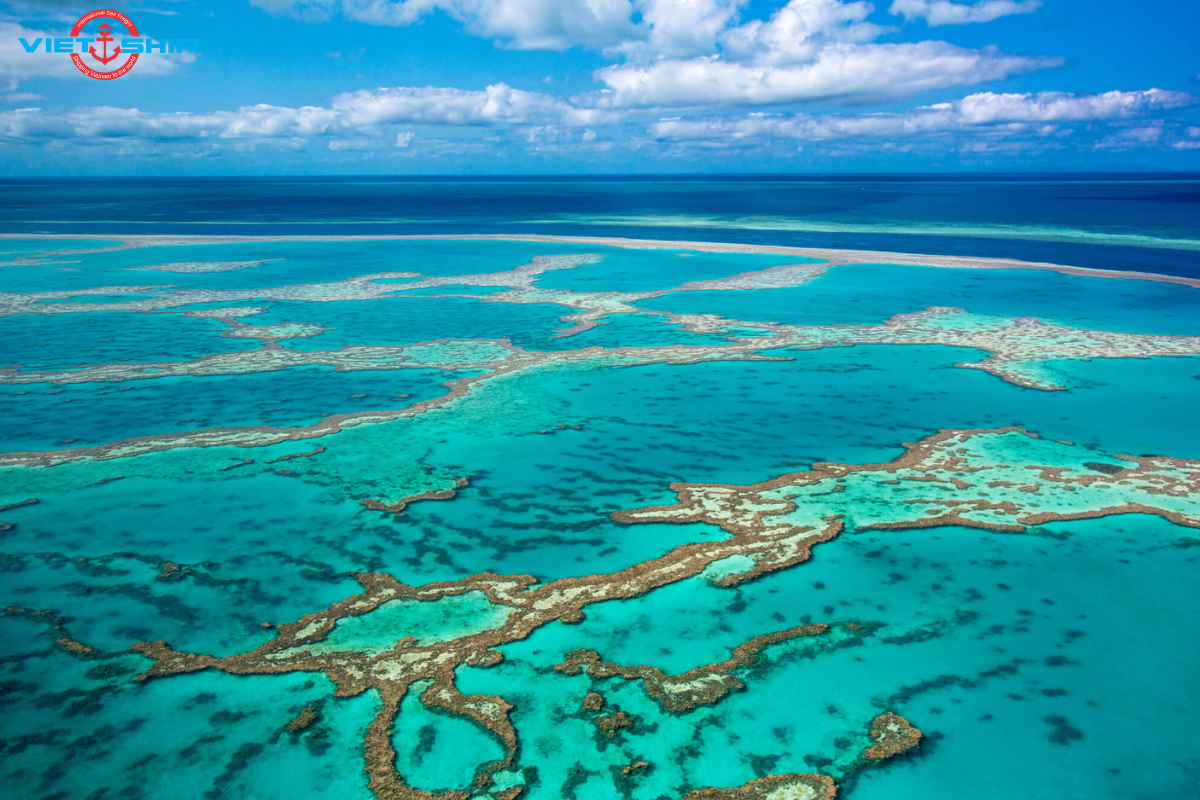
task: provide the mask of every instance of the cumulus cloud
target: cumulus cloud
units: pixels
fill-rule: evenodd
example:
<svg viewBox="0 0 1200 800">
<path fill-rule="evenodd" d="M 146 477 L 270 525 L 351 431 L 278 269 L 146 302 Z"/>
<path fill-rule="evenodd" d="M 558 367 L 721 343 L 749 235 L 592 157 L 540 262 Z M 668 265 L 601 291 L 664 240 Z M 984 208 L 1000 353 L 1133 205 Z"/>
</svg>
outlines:
<svg viewBox="0 0 1200 800">
<path fill-rule="evenodd" d="M 626 55 L 639 59 L 659 57 L 686 57 L 711 53 L 726 30 L 737 20 L 739 13 L 749 0 L 636 0 L 631 4 L 641 19 L 630 38 L 618 49 Z"/>
<path fill-rule="evenodd" d="M 602 68 L 594 75 L 608 90 L 593 103 L 607 107 L 685 107 L 701 105 L 769 105 L 839 98 L 858 101 L 895 98 L 930 90 L 978 83 L 1060 64 L 1060 59 L 1008 55 L 995 48 L 969 49 L 937 41 L 882 43 L 874 41 L 889 30 L 867 21 L 873 6 L 861 0 L 791 0 L 765 20 L 753 20 L 724 29 L 716 37 L 715 50 L 704 55 L 635 60 Z"/>
<path fill-rule="evenodd" d="M 795 63 L 815 59 L 821 47 L 832 42 L 846 42 L 859 43 L 872 41 L 885 32 L 885 28 L 864 21 L 874 8 L 867 2 L 842 2 L 838 0 L 793 0 L 766 20 L 753 20 L 730 30 L 721 37 L 725 58 L 759 64 Z"/>
<path fill-rule="evenodd" d="M 933 26 L 988 22 L 1008 15 L 1031 13 L 1041 7 L 1041 0 L 982 0 L 973 4 L 954 2 L 950 0 L 894 0 L 889 10 L 893 15 L 901 15 L 908 20 L 920 18 L 925 19 L 928 25 Z"/>
<path fill-rule="evenodd" d="M 1188 93 L 1151 89 L 1144 91 L 1113 91 L 1101 94 L 1082 95 L 1057 92 L 1045 92 L 1037 94 L 1008 94 L 980 93 L 964 98 L 959 104 L 959 112 L 963 120 L 969 124 L 982 124 L 1006 121 L 1031 122 L 1068 122 L 1088 120 L 1126 118 L 1153 109 L 1174 109 L 1195 103 L 1195 97 Z"/>
<path fill-rule="evenodd" d="M 264 146 L 280 149 L 304 149 L 314 142 L 332 152 L 409 152 L 437 141 L 436 132 L 456 128 L 454 147 L 496 148 L 517 141 L 530 152 L 550 153 L 554 147 L 606 149 L 622 138 L 631 146 L 680 145 L 707 149 L 740 146 L 793 148 L 808 141 L 843 145 L 867 141 L 883 147 L 952 146 L 994 153 L 1039 141 L 1058 142 L 1072 134 L 1071 124 L 1087 122 L 1093 147 L 1113 149 L 1160 144 L 1181 149 L 1200 145 L 1200 127 L 1183 130 L 1150 117 L 1197 102 L 1191 94 L 1154 89 L 1085 95 L 1060 93 L 1020 94 L 984 92 L 900 113 L 825 114 L 778 114 L 755 112 L 735 116 L 671 117 L 647 123 L 572 105 L 561 99 L 497 84 L 480 91 L 403 87 L 356 91 L 340 95 L 328 106 L 284 107 L 259 103 L 232 111 L 156 113 L 103 106 L 52 114 L 35 107 L 0 113 L 0 143 L 35 145 L 58 141 L 90 146 L 127 143 L 158 152 L 177 144 L 185 152 L 235 151 Z M 598 135 L 597 126 L 629 123 Z M 638 134 L 644 124 L 648 137 Z"/>
<path fill-rule="evenodd" d="M 839 42 L 822 48 L 811 63 L 766 65 L 734 62 L 715 57 L 681 60 L 666 59 L 647 66 L 613 66 L 598 71 L 595 76 L 612 90 L 600 102 L 609 107 L 627 107 L 782 104 L 833 98 L 881 99 L 899 97 L 930 90 L 994 80 L 1060 63 L 1056 60 L 1009 55 L 993 50 L 969 50 L 938 41 L 895 44 L 851 45 Z"/>
<path fill-rule="evenodd" d="M 1060 132 L 1059 125 L 1066 123 L 1128 120 L 1142 114 L 1194 104 L 1198 99 L 1188 93 L 1153 90 L 1083 95 L 1060 93 L 1016 94 L 976 93 L 954 102 L 931 105 L 903 113 L 847 115 L 786 115 L 755 113 L 735 118 L 663 119 L 649 126 L 652 137 L 662 140 L 687 141 L 712 140 L 741 141 L 781 139 L 815 141 L 871 139 L 927 138 L 937 134 L 968 133 L 1009 136 L 1024 134 L 1046 137 Z M 1114 141 L 1145 144 L 1156 142 L 1163 132 L 1160 124 L 1125 129 L 1114 135 Z"/>
<path fill-rule="evenodd" d="M 263 104 L 241 107 L 235 111 L 150 113 L 135 109 L 91 107 L 52 116 L 35 107 L 0 113 L 0 140 L 29 141 L 76 138 L 93 140 L 136 139 L 158 141 L 308 138 L 327 135 L 376 135 L 388 125 L 406 124 L 470 126 L 535 123 L 580 126 L 614 118 L 609 112 L 577 108 L 556 97 L 517 90 L 500 82 L 479 92 L 437 87 L 418 88 L 404 87 L 356 91 L 336 96 L 329 107 L 309 106 L 294 108 Z M 331 140 L 330 149 L 350 149 L 349 138 Z M 395 143 L 403 148 L 411 139 L 400 133 Z"/>
<path fill-rule="evenodd" d="M 899 97 L 933 89 L 974 84 L 1060 64 L 1061 60 L 1010 55 L 993 48 L 969 49 L 937 41 L 891 44 L 876 41 L 891 29 L 867 21 L 874 7 L 865 0 L 790 0 L 764 19 L 742 19 L 750 0 L 298 0 L 255 0 L 262 8 L 303 17 L 325 18 L 337 7 L 344 17 L 376 25 L 410 25 L 437 11 L 461 21 L 467 32 L 522 49 L 563 49 L 580 45 L 624 59 L 594 73 L 607 90 L 598 97 L 576 97 L 576 105 L 614 108 L 694 105 L 709 102 L 726 105 L 777 104 L 832 98 L 874 99 Z M 1012 12 L 1009 6 L 1025 8 L 1038 0 L 988 0 L 970 7 L 941 0 L 897 0 L 896 8 L 941 22 L 957 14 L 965 21 Z"/>
<path fill-rule="evenodd" d="M 326 21 L 338 12 L 347 19 L 367 24 L 398 27 L 416 24 L 430 14 L 441 12 L 462 23 L 467 32 L 518 49 L 564 50 L 574 46 L 621 53 L 634 58 L 671 57 L 683 58 L 714 53 L 722 40 L 731 50 L 758 47 L 786 51 L 796 42 L 811 42 L 814 34 L 851 22 L 844 34 L 874 37 L 882 28 L 863 21 L 874 9 L 868 2 L 843 2 L 839 0 L 793 0 L 766 20 L 752 20 L 740 27 L 736 27 L 750 0 L 251 0 L 252 4 L 269 13 L 314 22 Z M 894 0 L 890 12 L 910 20 L 923 17 L 931 26 L 990 21 L 1005 15 L 1035 12 L 1042 0 L 981 0 L 973 4 L 943 0 Z"/>
</svg>

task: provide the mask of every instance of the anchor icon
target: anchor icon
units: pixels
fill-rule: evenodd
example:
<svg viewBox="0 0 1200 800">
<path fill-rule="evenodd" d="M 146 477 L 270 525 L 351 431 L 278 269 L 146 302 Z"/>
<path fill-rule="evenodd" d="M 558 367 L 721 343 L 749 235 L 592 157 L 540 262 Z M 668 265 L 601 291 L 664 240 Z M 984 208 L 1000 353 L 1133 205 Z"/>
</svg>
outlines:
<svg viewBox="0 0 1200 800">
<path fill-rule="evenodd" d="M 93 46 L 89 46 L 89 51 L 92 56 L 103 64 L 107 64 L 121 54 L 121 47 L 116 47 L 113 54 L 109 55 L 107 51 L 107 44 L 115 40 L 109 34 L 112 28 L 107 24 L 100 24 L 99 29 L 101 36 L 96 38 L 97 41 L 102 43 L 104 55 L 97 54 Z"/>
</svg>

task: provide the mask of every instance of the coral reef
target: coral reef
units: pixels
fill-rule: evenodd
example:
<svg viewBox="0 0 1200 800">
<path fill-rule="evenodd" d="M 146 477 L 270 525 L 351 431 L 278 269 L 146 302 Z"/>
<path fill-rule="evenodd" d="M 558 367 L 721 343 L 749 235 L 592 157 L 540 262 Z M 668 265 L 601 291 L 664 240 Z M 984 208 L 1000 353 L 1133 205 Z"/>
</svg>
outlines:
<svg viewBox="0 0 1200 800">
<path fill-rule="evenodd" d="M 836 787 L 833 780 L 827 776 L 818 774 L 791 774 L 787 775 L 772 775 L 751 781 L 739 787 L 727 789 L 713 788 L 706 788 L 693 791 L 685 795 L 683 800 L 833 800 L 837 795 Z"/>
<path fill-rule="evenodd" d="M 859 529 L 895 529 L 956 525 L 1017 533 L 1032 525 L 1129 513 L 1153 514 L 1187 527 L 1200 527 L 1200 462 L 1176 458 L 1115 456 L 1112 470 L 1099 471 L 1086 466 L 1090 451 L 1067 443 L 1045 440 L 1018 427 L 996 429 L 941 432 L 906 447 L 902 456 L 888 463 L 859 465 L 816 463 L 809 471 L 787 474 L 750 487 L 721 484 L 673 484 L 679 503 L 614 513 L 614 518 L 624 522 L 709 522 L 737 535 L 760 534 L 787 528 L 816 514 L 834 515 Z M 970 498 L 958 493 L 972 488 Z"/>
<path fill-rule="evenodd" d="M 829 631 L 829 626 L 824 624 L 801 626 L 757 637 L 737 647 L 729 659 L 697 668 L 676 676 L 669 676 L 656 667 L 646 666 L 623 667 L 601 661 L 598 653 L 592 650 L 579 650 L 571 653 L 554 669 L 569 675 L 576 675 L 585 671 L 592 678 L 621 677 L 628 680 L 641 679 L 649 696 L 667 711 L 674 713 L 684 713 L 700 705 L 713 705 L 731 692 L 744 688 L 744 684 L 731 674 L 734 670 L 745 666 L 751 662 L 768 646 L 798 638 L 821 636 Z M 587 696 L 601 698 L 598 694 L 592 693 Z"/>
<path fill-rule="evenodd" d="M 895 529 L 949 524 L 1011 532 L 1054 521 L 1126 513 L 1155 513 L 1181 525 L 1199 528 L 1200 463 L 1160 457 L 1113 457 L 1120 470 L 1096 470 L 1092 450 L 1043 439 L 1017 428 L 944 431 L 911 445 L 893 462 L 859 465 L 824 463 L 756 485 L 674 484 L 680 503 L 614 513 L 621 522 L 706 522 L 723 528 L 731 538 L 679 545 L 664 555 L 614 573 L 560 579 L 540 586 L 534 576 L 482 573 L 457 580 L 410 587 L 383 573 L 356 574 L 365 591 L 294 622 L 277 625 L 276 638 L 249 652 L 221 657 L 180 652 L 161 641 L 138 644 L 133 649 L 154 660 L 139 681 L 212 669 L 238 675 L 322 672 L 334 682 L 337 696 L 353 696 L 374 687 L 383 702 L 364 739 L 371 788 L 379 798 L 427 797 L 406 784 L 396 769 L 391 732 L 402 698 L 419 683 L 424 706 L 461 716 L 480 726 L 504 746 L 505 757 L 479 767 L 470 791 L 436 795 L 447 799 L 488 795 L 496 773 L 509 774 L 518 752 L 518 734 L 509 717 L 510 704 L 496 695 L 464 696 L 455 685 L 455 671 L 462 665 L 486 667 L 501 662 L 498 646 L 522 640 L 549 622 L 578 620 L 589 604 L 632 598 L 701 574 L 714 563 L 731 558 L 727 568 L 711 575 L 713 584 L 729 586 L 807 561 L 814 546 L 834 539 L 845 527 Z M 674 714 L 717 701 L 744 684 L 731 673 L 752 663 L 766 647 L 793 640 L 820 640 L 831 635 L 831 626 L 813 623 L 757 637 L 737 647 L 729 659 L 671 676 L 652 666 L 622 667 L 605 662 L 592 650 L 573 651 L 557 668 L 562 673 L 641 680 L 649 696 Z M 483 593 L 489 605 L 507 611 L 486 624 L 444 641 L 423 641 L 408 635 L 377 649 L 322 645 L 343 619 L 368 616 L 391 601 L 431 602 L 472 592 Z M 833 797 L 833 783 L 827 776 L 768 777 L 736 789 L 703 789 L 689 798 Z M 912 748 L 921 734 L 898 715 L 884 714 L 872 723 L 871 740 L 862 758 L 874 761 Z M 595 720 L 602 733 L 610 736 L 635 723 L 631 714 L 618 710 Z M 975 489 L 979 499 L 964 500 L 936 494 L 943 489 Z M 599 713 L 604 701 L 594 692 L 584 699 L 584 708 Z M 847 636 L 865 636 L 866 625 L 840 626 Z"/>
<path fill-rule="evenodd" d="M 863 751 L 862 758 L 869 761 L 883 760 L 906 752 L 917 746 L 923 737 L 921 732 L 902 716 L 889 712 L 872 719 L 870 730 L 871 745 Z"/>
</svg>

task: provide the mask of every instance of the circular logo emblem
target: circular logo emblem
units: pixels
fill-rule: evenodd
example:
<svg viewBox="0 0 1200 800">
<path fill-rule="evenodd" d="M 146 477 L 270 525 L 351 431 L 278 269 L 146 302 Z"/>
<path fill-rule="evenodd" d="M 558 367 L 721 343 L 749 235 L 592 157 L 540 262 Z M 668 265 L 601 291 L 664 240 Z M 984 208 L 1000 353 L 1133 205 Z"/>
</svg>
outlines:
<svg viewBox="0 0 1200 800">
<path fill-rule="evenodd" d="M 123 54 L 120 47 L 110 47 L 116 40 L 110 36 L 111 28 L 108 24 L 101 24 L 99 28 L 100 36 L 96 38 L 99 48 L 95 44 L 89 47 L 89 55 L 102 65 L 107 65 Z M 77 53 L 71 53 L 72 60 L 78 69 L 90 78 L 101 80 L 113 80 L 126 74 L 138 60 L 138 53 L 127 54 L 127 60 L 111 71 L 98 71 L 85 64 L 81 55 Z M 80 18 L 71 31 L 71 37 L 78 37 L 83 27 L 97 18 L 106 18 L 113 19 L 124 25 L 130 37 L 138 37 L 139 33 L 131 20 L 123 14 L 114 10 L 100 9 L 91 12 Z"/>
</svg>

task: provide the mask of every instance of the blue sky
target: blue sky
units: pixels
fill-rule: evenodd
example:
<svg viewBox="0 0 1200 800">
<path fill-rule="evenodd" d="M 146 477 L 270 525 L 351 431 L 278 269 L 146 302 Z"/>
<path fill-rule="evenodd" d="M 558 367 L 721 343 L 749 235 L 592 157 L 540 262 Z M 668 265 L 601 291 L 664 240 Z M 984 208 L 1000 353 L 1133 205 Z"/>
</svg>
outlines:
<svg viewBox="0 0 1200 800">
<path fill-rule="evenodd" d="M 0 3 L 0 175 L 635 173 L 639 172 L 804 172 L 1091 169 L 1200 169 L 1200 3 L 1193 0 L 891 0 L 397 0 L 152 0 L 103 5 L 128 14 L 144 36 L 200 39 L 198 53 L 144 55 L 124 78 L 100 82 L 80 74 L 66 54 L 26 53 L 19 38 L 66 37 L 76 19 L 97 6 L 44 0 L 34 3 Z M 99 19 L 84 30 L 95 37 Z"/>
</svg>

